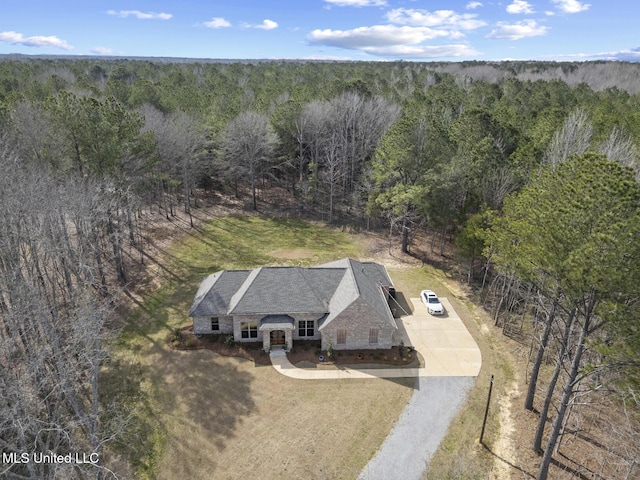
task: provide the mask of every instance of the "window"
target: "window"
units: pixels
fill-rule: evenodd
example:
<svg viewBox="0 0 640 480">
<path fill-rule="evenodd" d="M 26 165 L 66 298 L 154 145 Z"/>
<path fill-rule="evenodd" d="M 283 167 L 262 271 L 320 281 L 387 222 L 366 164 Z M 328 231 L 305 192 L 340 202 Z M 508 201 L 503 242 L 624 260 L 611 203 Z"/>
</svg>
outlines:
<svg viewBox="0 0 640 480">
<path fill-rule="evenodd" d="M 299 330 L 298 333 L 299 337 L 313 337 L 314 335 L 314 321 L 307 321 L 303 320 L 298 322 L 298 326 Z"/>
<path fill-rule="evenodd" d="M 241 338 L 245 339 L 252 338 L 257 338 L 258 336 L 257 322 L 241 322 L 240 326 L 241 332 Z"/>
<path fill-rule="evenodd" d="M 219 320 L 217 317 L 211 317 L 211 330 L 214 331 L 220 331 Z"/>
<path fill-rule="evenodd" d="M 342 345 L 346 344 L 347 329 L 338 329 L 337 332 L 337 339 L 336 344 L 338 345 Z"/>
<path fill-rule="evenodd" d="M 369 344 L 378 344 L 378 338 L 379 330 L 376 328 L 371 328 L 369 334 Z"/>
</svg>

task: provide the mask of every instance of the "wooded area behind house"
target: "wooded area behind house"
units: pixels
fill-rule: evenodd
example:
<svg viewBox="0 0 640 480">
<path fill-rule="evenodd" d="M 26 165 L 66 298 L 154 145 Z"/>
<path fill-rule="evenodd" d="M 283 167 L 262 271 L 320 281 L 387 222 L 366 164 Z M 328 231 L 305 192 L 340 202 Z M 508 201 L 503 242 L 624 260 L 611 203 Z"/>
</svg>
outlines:
<svg viewBox="0 0 640 480">
<path fill-rule="evenodd" d="M 608 478 L 632 478 L 640 473 L 639 381 L 640 214 L 640 65 L 608 62 L 577 63 L 527 62 L 404 63 L 260 61 L 220 62 L 0 57 L 0 358 L 0 448 L 3 452 L 42 451 L 99 451 L 126 426 L 126 415 L 115 399 L 101 398 L 97 374 L 108 355 L 103 341 L 115 333 L 109 316 L 118 292 L 129 287 L 127 265 L 144 261 L 143 218 L 153 210 L 171 219 L 180 208 L 190 217 L 200 198 L 217 192 L 246 199 L 248 209 L 261 210 L 261 192 L 275 188 L 285 193 L 297 213 L 363 228 L 385 228 L 399 236 L 403 252 L 410 252 L 413 236 L 426 228 L 440 232 L 442 253 L 447 236 L 453 238 L 468 269 L 467 279 L 508 333 L 517 330 L 531 347 L 530 391 L 524 407 L 541 411 L 534 449 L 543 455 L 538 478 L 545 479 L 555 449 L 591 407 L 605 398 L 617 415 L 601 414 L 618 437 L 606 454 L 584 467 Z M 6 471 L 10 478 L 101 477 L 110 465 L 50 468 L 47 464 L 27 464 Z"/>
</svg>

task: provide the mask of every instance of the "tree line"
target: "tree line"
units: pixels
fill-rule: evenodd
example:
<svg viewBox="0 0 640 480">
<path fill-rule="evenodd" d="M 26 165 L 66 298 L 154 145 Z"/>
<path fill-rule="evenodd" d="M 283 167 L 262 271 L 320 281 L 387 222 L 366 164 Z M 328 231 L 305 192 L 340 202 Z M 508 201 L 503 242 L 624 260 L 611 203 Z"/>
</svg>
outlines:
<svg viewBox="0 0 640 480">
<path fill-rule="evenodd" d="M 171 219 L 180 208 L 190 217 L 200 197 L 215 188 L 250 199 L 250 208 L 260 209 L 260 190 L 274 186 L 287 190 L 300 210 L 316 212 L 331 224 L 346 217 L 363 225 L 384 226 L 400 234 L 402 251 L 411 251 L 413 237 L 426 227 L 440 232 L 442 253 L 447 234 L 455 238 L 460 254 L 468 259 L 468 280 L 480 288 L 498 321 L 511 325 L 517 317 L 536 344 L 526 408 L 532 409 L 540 389 L 539 372 L 548 363 L 555 365 L 544 396 L 534 449 L 544 453 L 540 477 L 567 425 L 567 412 L 576 412 L 586 390 L 602 392 L 605 384 L 624 403 L 636 398 L 637 380 L 627 372 L 637 364 L 637 198 L 640 98 L 628 87 L 592 88 L 584 82 L 571 86 L 556 77 L 596 67 L 558 64 L 450 64 L 302 62 L 162 63 L 147 60 L 0 60 L 0 110 L 3 218 L 0 227 L 0 348 L 0 374 L 4 389 L 1 438 L 3 451 L 20 451 L 33 445 L 59 451 L 86 448 L 98 452 L 115 434 L 118 422 L 99 421 L 109 403 L 99 399 L 98 371 L 107 354 L 102 341 L 112 333 L 107 319 L 121 289 L 128 288 L 128 263 L 144 260 L 141 220 L 151 208 Z M 55 478 L 58 472 L 24 466 L 6 471 L 18 478 Z M 106 465 L 64 475 L 102 476 Z M 551 79 L 523 79 L 533 70 L 551 75 Z M 547 416 L 557 413 L 543 449 Z M 496 80 L 487 80 L 496 69 L 503 73 Z M 610 64 L 618 72 L 633 68 Z"/>
<path fill-rule="evenodd" d="M 581 408 L 601 391 L 617 396 L 619 402 L 637 408 L 638 366 L 638 302 L 640 295 L 637 260 L 640 250 L 640 185 L 637 180 L 637 172 L 594 152 L 571 156 L 563 161 L 546 164 L 531 182 L 517 194 L 506 198 L 502 216 L 496 217 L 487 233 L 487 254 L 502 276 L 502 284 L 521 291 L 524 303 L 513 309 L 524 315 L 529 314 L 536 330 L 532 338 L 538 339 L 524 407 L 534 411 L 536 394 L 543 393 L 538 425 L 531 448 L 543 455 L 538 480 L 546 479 L 553 455 L 561 436 L 571 430 L 568 415 L 579 418 Z M 639 454 L 637 448 L 623 457 L 616 478 L 630 478 Z M 540 392 L 540 373 L 545 361 L 554 366 L 545 389 Z M 552 421 L 548 438 L 543 438 L 549 417 Z M 637 420 L 631 420 L 632 430 L 638 427 Z"/>
</svg>

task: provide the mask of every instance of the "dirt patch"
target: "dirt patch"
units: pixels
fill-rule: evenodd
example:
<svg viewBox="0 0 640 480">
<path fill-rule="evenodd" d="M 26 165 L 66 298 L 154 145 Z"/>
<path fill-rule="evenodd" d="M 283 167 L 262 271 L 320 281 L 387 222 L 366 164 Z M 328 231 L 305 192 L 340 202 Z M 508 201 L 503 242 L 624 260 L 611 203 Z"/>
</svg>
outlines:
<svg viewBox="0 0 640 480">
<path fill-rule="evenodd" d="M 405 348 L 401 355 L 398 347 L 390 349 L 379 349 L 373 350 L 369 349 L 345 350 L 335 351 L 333 360 L 328 359 L 326 351 L 320 351 L 319 342 L 310 342 L 306 346 L 304 343 L 301 345 L 294 344 L 294 348 L 287 355 L 290 362 L 296 366 L 302 368 L 312 368 L 320 366 L 336 366 L 345 367 L 355 365 L 361 367 L 365 364 L 369 368 L 393 366 L 396 367 L 416 367 L 423 366 L 424 362 L 418 352 Z"/>
<path fill-rule="evenodd" d="M 514 447 L 514 436 L 516 432 L 515 424 L 511 416 L 512 406 L 514 400 L 520 396 L 520 392 L 518 386 L 518 382 L 514 381 L 510 389 L 505 394 L 501 396 L 498 402 L 499 406 L 500 433 L 497 440 L 494 445 L 494 453 L 496 457 L 494 472 L 494 478 L 497 480 L 508 480 L 511 476 L 512 470 L 510 466 L 517 464 L 517 459 L 516 450 Z"/>
<path fill-rule="evenodd" d="M 296 249 L 282 249 L 273 251 L 268 254 L 275 258 L 281 259 L 292 260 L 297 260 L 310 258 L 314 256 L 314 251 L 307 249 L 300 248 Z"/>
<path fill-rule="evenodd" d="M 442 232 L 438 229 L 427 228 L 418 232 L 414 235 L 410 245 L 410 251 L 406 253 L 401 252 L 401 236 L 395 232 L 390 238 L 388 232 L 378 231 L 365 231 L 355 234 L 358 244 L 363 246 L 366 258 L 361 258 L 362 261 L 373 261 L 384 264 L 388 268 L 413 268 L 428 265 L 433 266 L 452 275 L 458 275 L 459 265 L 455 255 L 455 248 L 451 241 L 446 241 L 441 252 L 440 243 Z M 456 282 L 450 282 L 454 289 L 458 288 Z"/>
</svg>

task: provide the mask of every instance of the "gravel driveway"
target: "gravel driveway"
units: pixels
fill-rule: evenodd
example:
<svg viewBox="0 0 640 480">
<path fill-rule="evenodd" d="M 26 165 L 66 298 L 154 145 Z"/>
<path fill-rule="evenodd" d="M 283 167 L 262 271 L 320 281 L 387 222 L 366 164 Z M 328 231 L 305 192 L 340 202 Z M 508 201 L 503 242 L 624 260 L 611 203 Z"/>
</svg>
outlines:
<svg viewBox="0 0 640 480">
<path fill-rule="evenodd" d="M 442 317 L 431 317 L 419 299 L 411 299 L 414 311 L 412 315 L 403 318 L 399 325 L 401 334 L 406 344 L 413 344 L 423 355 L 433 376 L 421 376 L 416 379 L 416 390 L 394 427 L 379 450 L 360 473 L 359 480 L 383 480 L 401 478 L 405 480 L 421 480 L 427 469 L 432 456 L 445 436 L 451 422 L 466 400 L 480 370 L 481 364 L 480 352 L 475 342 L 449 302 L 441 297 L 447 313 Z"/>
<path fill-rule="evenodd" d="M 425 367 L 408 369 L 354 369 L 348 368 L 325 370 L 297 368 L 288 361 L 283 351 L 271 351 L 271 360 L 274 367 L 280 374 L 299 379 L 327 379 L 416 377 L 416 385 L 413 395 L 390 433 L 378 451 L 361 472 L 358 480 L 420 480 L 427 469 L 431 458 L 445 436 L 451 422 L 464 403 L 479 373 L 482 363 L 480 349 L 447 298 L 440 298 L 446 309 L 444 316 L 434 317 L 428 314 L 426 308 L 419 299 L 411 299 L 414 313 L 398 320 L 397 343 L 401 340 L 407 345 L 412 345 L 424 357 Z"/>
<path fill-rule="evenodd" d="M 466 399 L 469 392 L 477 377 L 418 377 L 416 388 L 412 397 L 389 435 L 378 452 L 365 467 L 360 475 L 358 480 L 384 480 L 400 478 L 404 480 L 420 480 L 427 468 L 433 454 L 446 434 L 449 425 Z"/>
</svg>

